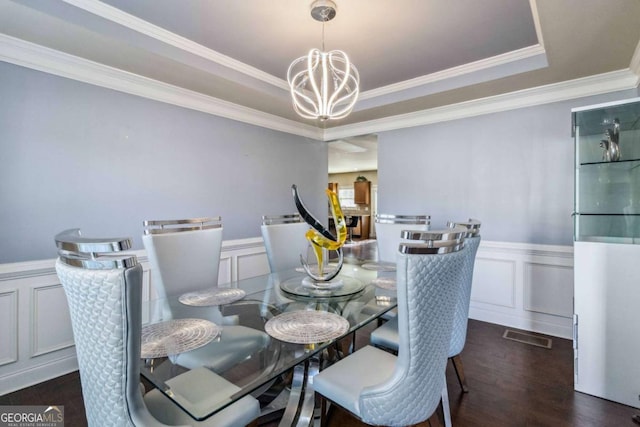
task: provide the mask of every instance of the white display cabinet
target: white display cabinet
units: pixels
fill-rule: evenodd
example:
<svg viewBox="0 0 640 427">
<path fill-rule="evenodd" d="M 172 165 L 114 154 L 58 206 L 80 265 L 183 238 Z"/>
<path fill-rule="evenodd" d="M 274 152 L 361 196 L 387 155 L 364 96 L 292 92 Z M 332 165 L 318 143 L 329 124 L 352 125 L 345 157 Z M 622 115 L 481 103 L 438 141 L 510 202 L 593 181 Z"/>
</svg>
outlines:
<svg viewBox="0 0 640 427">
<path fill-rule="evenodd" d="M 572 110 L 573 130 L 575 145 L 574 278 L 574 369 L 576 390 L 635 407 L 640 407 L 640 153 L 640 98 L 581 108 Z"/>
</svg>

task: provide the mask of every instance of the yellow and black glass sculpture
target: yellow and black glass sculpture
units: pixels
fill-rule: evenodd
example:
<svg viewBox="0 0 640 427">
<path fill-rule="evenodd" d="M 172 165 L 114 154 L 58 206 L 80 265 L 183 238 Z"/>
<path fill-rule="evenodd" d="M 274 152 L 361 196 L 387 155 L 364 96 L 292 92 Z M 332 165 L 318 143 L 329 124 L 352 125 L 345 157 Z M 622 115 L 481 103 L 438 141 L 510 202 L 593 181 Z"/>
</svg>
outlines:
<svg viewBox="0 0 640 427">
<path fill-rule="evenodd" d="M 302 264 L 307 274 L 314 280 L 320 282 L 331 281 L 340 271 L 343 264 L 343 253 L 342 248 L 345 242 L 347 234 L 347 230 L 345 221 L 337 194 L 329 189 L 325 190 L 328 198 L 335 225 L 337 237 L 335 236 L 319 221 L 306 209 L 298 193 L 297 186 L 293 185 L 292 190 L 295 203 L 300 215 L 311 228 L 306 232 L 305 236 L 310 243 L 314 253 L 317 263 L 317 273 L 311 268 L 304 256 L 300 256 Z M 330 251 L 336 251 L 338 257 L 337 268 L 325 272 L 324 268 L 325 264 L 324 254 L 323 249 Z"/>
</svg>

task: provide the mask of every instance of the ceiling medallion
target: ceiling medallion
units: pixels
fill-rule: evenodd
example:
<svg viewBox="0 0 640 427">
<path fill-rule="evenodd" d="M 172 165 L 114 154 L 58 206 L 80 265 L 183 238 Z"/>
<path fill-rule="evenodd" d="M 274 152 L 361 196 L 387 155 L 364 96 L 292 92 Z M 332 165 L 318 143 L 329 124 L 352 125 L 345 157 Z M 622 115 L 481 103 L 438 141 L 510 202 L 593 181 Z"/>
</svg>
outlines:
<svg viewBox="0 0 640 427">
<path fill-rule="evenodd" d="M 324 51 L 324 23 L 329 21 L 336 16 L 336 6 L 334 2 L 329 0 L 315 0 L 311 6 L 311 15 L 314 19 L 323 23 L 322 34 L 322 50 L 316 49 L 311 49 L 308 54 L 293 61 L 288 69 L 287 76 L 293 103 L 294 109 L 300 116 L 310 119 L 318 119 L 322 121 L 345 118 L 352 110 L 359 95 L 359 75 L 356 67 L 351 64 L 347 55 L 341 50 Z"/>
</svg>

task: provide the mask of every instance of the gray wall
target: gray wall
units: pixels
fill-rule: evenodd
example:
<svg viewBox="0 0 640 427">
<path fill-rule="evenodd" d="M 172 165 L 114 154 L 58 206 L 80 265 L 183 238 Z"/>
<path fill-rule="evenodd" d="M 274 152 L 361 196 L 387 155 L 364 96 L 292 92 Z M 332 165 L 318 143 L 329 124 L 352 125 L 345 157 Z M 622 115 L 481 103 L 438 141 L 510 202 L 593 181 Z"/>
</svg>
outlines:
<svg viewBox="0 0 640 427">
<path fill-rule="evenodd" d="M 0 62 L 0 263 L 55 258 L 54 234 L 66 228 L 81 228 L 87 236 L 132 236 L 136 250 L 141 248 L 142 221 L 146 219 L 164 219 L 222 215 L 225 240 L 260 236 L 260 215 L 295 212 L 290 186 L 296 183 L 307 206 L 318 215 L 326 213 L 327 151 L 326 144 L 296 136 L 253 126 L 89 85 Z"/>
<path fill-rule="evenodd" d="M 485 240 L 545 244 L 572 245 L 573 238 L 574 149 L 571 134 L 571 108 L 639 96 L 637 89 L 614 93 L 423 126 L 380 133 L 378 140 L 378 212 L 402 214 L 431 214 L 434 228 L 444 226 L 447 220 L 464 220 L 470 217 L 483 221 L 482 235 Z"/>
</svg>

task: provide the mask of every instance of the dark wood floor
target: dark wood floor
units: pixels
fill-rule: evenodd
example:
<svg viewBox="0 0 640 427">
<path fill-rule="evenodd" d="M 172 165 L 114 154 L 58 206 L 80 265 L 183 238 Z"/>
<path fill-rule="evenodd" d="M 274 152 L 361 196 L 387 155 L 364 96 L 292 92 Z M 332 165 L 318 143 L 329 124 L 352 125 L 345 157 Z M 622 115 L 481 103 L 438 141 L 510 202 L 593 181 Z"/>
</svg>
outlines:
<svg viewBox="0 0 640 427">
<path fill-rule="evenodd" d="M 452 418 L 454 426 L 514 426 L 574 426 L 578 427 L 603 426 L 638 426 L 630 419 L 639 410 L 573 391 L 572 349 L 571 341 L 553 338 L 553 346 L 550 350 L 504 339 L 502 326 L 470 320 L 467 343 L 462 355 L 470 392 L 462 394 L 450 366 L 447 373 Z M 0 405 L 64 405 L 66 425 L 72 427 L 86 426 L 78 373 L 73 373 L 38 385 L 0 397 Z M 332 427 L 347 427 L 364 425 L 338 410 L 332 420 Z M 366 331 L 358 336 L 358 345 L 365 345 L 369 336 Z"/>
<path fill-rule="evenodd" d="M 447 376 L 453 425 L 464 427 L 498 427 L 547 426 L 551 427 L 572 426 L 578 427 L 637 426 L 630 417 L 640 412 L 636 409 L 573 391 L 573 354 L 571 341 L 553 337 L 552 349 L 546 349 L 501 338 L 506 327 L 478 321 L 470 320 L 467 341 L 462 357 L 470 392 L 463 395 L 458 385 L 452 367 L 448 365 Z M 86 427 L 79 377 L 76 372 L 38 385 L 0 397 L 0 405 L 64 405 L 66 425 L 70 427 Z M 375 243 L 345 246 L 345 262 L 356 263 L 375 258 Z M 348 427 L 364 425 L 342 411 L 336 411 L 330 427 Z M 368 344 L 368 335 L 374 326 L 370 325 L 358 333 L 357 348 Z M 278 425 L 273 423 L 263 427 L 270 427 Z"/>
</svg>

